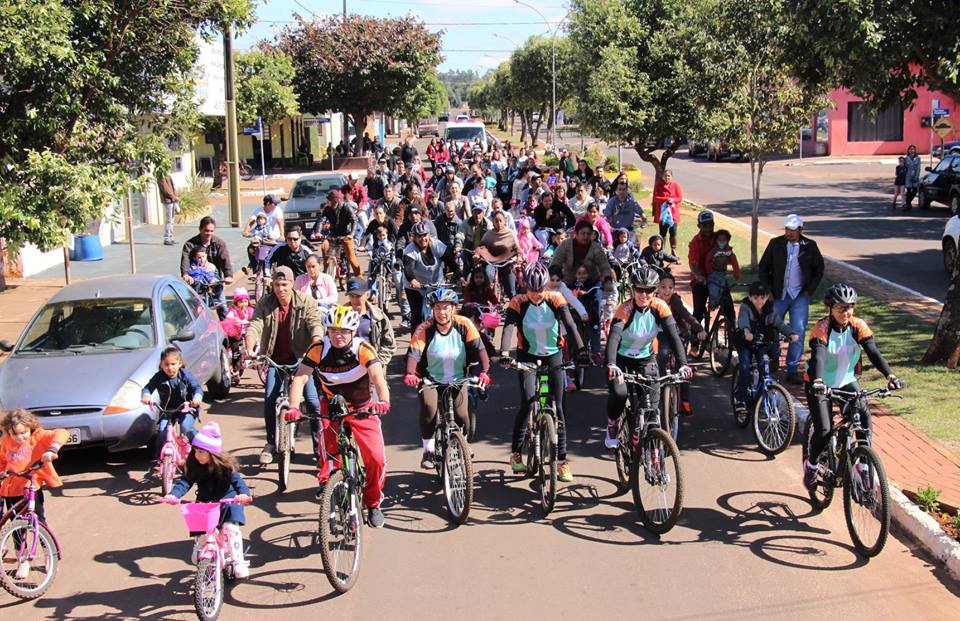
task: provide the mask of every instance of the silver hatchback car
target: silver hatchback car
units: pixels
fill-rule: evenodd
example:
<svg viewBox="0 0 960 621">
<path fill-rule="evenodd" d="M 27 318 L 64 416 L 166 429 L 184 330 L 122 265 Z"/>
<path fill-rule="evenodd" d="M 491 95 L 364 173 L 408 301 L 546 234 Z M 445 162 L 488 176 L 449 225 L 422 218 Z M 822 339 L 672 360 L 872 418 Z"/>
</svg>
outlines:
<svg viewBox="0 0 960 621">
<path fill-rule="evenodd" d="M 206 385 L 206 392 L 213 398 L 225 398 L 230 390 L 230 363 L 226 337 L 214 312 L 208 309 L 188 285 L 170 276 L 138 275 L 87 280 L 61 289 L 36 313 L 14 347 L 3 341 L 0 347 L 13 353 L 0 367 L 0 409 L 25 408 L 38 415 L 44 427 L 69 429 L 69 445 L 104 445 L 110 452 L 136 448 L 150 442 L 157 425 L 157 414 L 140 403 L 141 390 L 158 369 L 161 350 L 172 344 L 182 349 L 185 367 Z"/>
</svg>

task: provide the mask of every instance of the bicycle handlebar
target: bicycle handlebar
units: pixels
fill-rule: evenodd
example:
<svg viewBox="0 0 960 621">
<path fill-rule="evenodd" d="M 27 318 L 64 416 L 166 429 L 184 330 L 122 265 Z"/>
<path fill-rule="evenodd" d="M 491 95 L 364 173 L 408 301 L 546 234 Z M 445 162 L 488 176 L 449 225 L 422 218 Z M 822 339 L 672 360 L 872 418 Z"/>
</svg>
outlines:
<svg viewBox="0 0 960 621">
<path fill-rule="evenodd" d="M 487 388 L 475 377 L 469 377 L 462 380 L 447 383 L 433 381 L 428 378 L 421 378 L 420 385 L 418 388 L 418 392 L 422 393 L 426 388 L 437 387 L 453 387 L 457 388 L 466 385 L 481 389 Z"/>
<path fill-rule="evenodd" d="M 235 497 L 227 499 L 221 499 L 218 501 L 210 501 L 213 502 L 218 502 L 224 505 L 248 505 L 252 504 L 254 498 L 252 494 L 248 494 L 246 500 L 241 502 Z M 173 505 L 188 504 L 204 504 L 202 503 L 187 501 L 181 498 L 171 498 L 163 497 L 158 501 L 163 504 Z"/>
<path fill-rule="evenodd" d="M 890 397 L 897 398 L 903 398 L 903 396 L 898 394 L 886 387 L 868 389 L 864 389 L 857 391 L 846 391 L 841 389 L 828 387 L 825 394 L 829 397 L 833 397 L 838 400 L 850 401 L 862 398 L 877 398 L 881 399 Z"/>
<path fill-rule="evenodd" d="M 565 363 L 556 367 L 544 367 L 541 361 L 534 363 L 521 362 L 510 358 L 511 363 L 510 366 L 521 371 L 537 371 L 541 369 L 547 369 L 551 371 L 557 369 L 568 370 L 572 370 L 576 368 L 576 365 L 572 362 Z"/>
<path fill-rule="evenodd" d="M 0 481 L 9 477 L 29 478 L 33 472 L 37 471 L 42 467 L 44 462 L 39 460 L 26 469 L 20 472 L 4 472 L 0 473 Z"/>
<path fill-rule="evenodd" d="M 682 377 L 679 373 L 673 374 L 668 374 L 658 377 L 647 376 L 637 372 L 625 371 L 614 365 L 612 368 L 624 381 L 648 385 L 657 384 L 671 384 L 689 382 L 688 378 Z"/>
</svg>

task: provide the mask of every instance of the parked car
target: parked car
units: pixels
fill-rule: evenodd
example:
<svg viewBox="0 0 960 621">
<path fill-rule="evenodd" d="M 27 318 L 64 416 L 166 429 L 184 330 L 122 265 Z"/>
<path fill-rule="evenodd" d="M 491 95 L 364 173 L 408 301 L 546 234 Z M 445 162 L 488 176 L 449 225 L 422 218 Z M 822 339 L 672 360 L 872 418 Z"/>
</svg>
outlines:
<svg viewBox="0 0 960 621">
<path fill-rule="evenodd" d="M 231 387 L 229 349 L 217 317 L 184 282 L 171 276 L 139 275 L 92 279 L 64 287 L 47 301 L 31 320 L 14 346 L 2 340 L 0 349 L 13 352 L 0 367 L 0 409 L 26 408 L 39 417 L 43 427 L 68 429 L 70 446 L 104 445 L 108 451 L 130 450 L 145 445 L 153 438 L 157 425 L 157 414 L 141 403 L 141 390 L 158 370 L 161 351 L 172 344 L 182 349 L 185 367 L 206 385 L 206 393 L 213 398 L 226 398 Z"/>
<path fill-rule="evenodd" d="M 918 192 L 919 208 L 928 209 L 933 201 L 950 206 L 950 210 L 953 215 L 960 213 L 960 155 L 949 155 L 940 160 L 934 168 L 926 167 L 927 173 L 921 178 Z"/>
<path fill-rule="evenodd" d="M 438 117 L 438 122 L 441 123 L 445 123 L 449 122 L 450 118 L 450 117 L 449 113 L 441 113 Z"/>
<path fill-rule="evenodd" d="M 438 120 L 428 119 L 421 119 L 417 125 L 417 133 L 418 137 L 422 138 L 425 136 L 433 136 L 440 137 L 439 124 Z"/>
<path fill-rule="evenodd" d="M 700 140 L 693 139 L 688 142 L 688 154 L 692 157 L 701 154 L 705 154 L 708 160 L 716 162 L 726 157 L 733 157 L 742 158 L 742 154 L 738 151 L 730 149 L 724 141 L 718 138 L 711 138 Z"/>
<path fill-rule="evenodd" d="M 290 199 L 283 205 L 285 229 L 289 229 L 294 224 L 299 224 L 307 233 L 311 229 L 322 211 L 326 201 L 326 193 L 332 189 L 339 189 L 348 183 L 346 175 L 339 173 L 320 173 L 301 176 L 295 183 L 291 192 Z"/>
<path fill-rule="evenodd" d="M 942 244 L 944 268 L 948 275 L 951 275 L 957 260 L 957 252 L 960 247 L 960 215 L 954 215 L 947 221 L 942 238 Z"/>
<path fill-rule="evenodd" d="M 960 154 L 960 141 L 953 141 L 949 142 L 944 142 L 942 151 L 947 155 Z M 933 147 L 932 153 L 936 158 L 941 156 L 941 146 L 938 144 Z"/>
</svg>

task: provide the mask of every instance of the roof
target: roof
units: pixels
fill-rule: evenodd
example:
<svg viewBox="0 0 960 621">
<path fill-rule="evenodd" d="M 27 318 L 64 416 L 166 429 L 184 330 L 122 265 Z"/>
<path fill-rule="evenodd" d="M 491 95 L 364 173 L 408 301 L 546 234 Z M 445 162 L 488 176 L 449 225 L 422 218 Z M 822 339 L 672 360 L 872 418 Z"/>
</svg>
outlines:
<svg viewBox="0 0 960 621">
<path fill-rule="evenodd" d="M 144 274 L 139 275 L 111 276 L 86 280 L 66 286 L 50 298 L 49 302 L 90 299 L 98 297 L 105 298 L 134 298 L 138 297 L 151 298 L 158 283 L 173 280 L 169 275 L 152 275 Z"/>
<path fill-rule="evenodd" d="M 300 176 L 296 180 L 296 182 L 305 181 L 319 181 L 340 178 L 346 179 L 347 175 L 343 173 L 331 172 L 327 173 L 317 173 Z"/>
</svg>

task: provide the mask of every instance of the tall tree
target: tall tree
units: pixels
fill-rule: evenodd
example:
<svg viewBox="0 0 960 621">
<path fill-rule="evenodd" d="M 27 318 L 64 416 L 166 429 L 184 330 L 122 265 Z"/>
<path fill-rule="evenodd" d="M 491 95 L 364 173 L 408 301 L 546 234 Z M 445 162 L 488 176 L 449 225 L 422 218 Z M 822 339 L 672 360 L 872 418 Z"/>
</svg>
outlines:
<svg viewBox="0 0 960 621">
<path fill-rule="evenodd" d="M 510 58 L 511 96 L 531 135 L 533 146 L 537 145 L 540 130 L 551 109 L 553 81 L 553 40 L 546 36 L 534 36 L 527 40 L 523 46 L 514 51 Z M 558 106 L 571 94 L 570 43 L 567 37 L 558 37 L 557 45 L 556 71 L 557 101 Z M 539 113 L 537 119 L 532 118 L 535 112 Z"/>
<path fill-rule="evenodd" d="M 279 47 L 289 55 L 296 69 L 296 86 L 302 110 L 316 114 L 332 110 L 345 111 L 353 124 L 358 138 L 364 136 L 368 117 L 376 112 L 395 113 L 401 109 L 409 93 L 422 85 L 440 61 L 440 34 L 430 32 L 421 20 L 410 16 L 399 18 L 377 18 L 355 15 L 305 19 L 298 15 L 296 24 L 285 28 L 279 38 Z M 356 155 L 362 154 L 363 140 L 357 140 L 353 150 Z"/>
<path fill-rule="evenodd" d="M 397 110 L 397 116 L 406 119 L 413 125 L 419 118 L 435 117 L 448 109 L 449 105 L 446 86 L 435 73 L 432 73 L 415 88 L 407 93 L 407 97 Z"/>
</svg>

